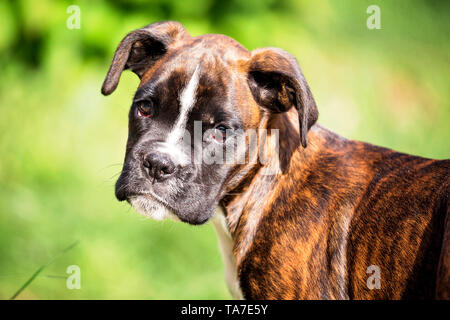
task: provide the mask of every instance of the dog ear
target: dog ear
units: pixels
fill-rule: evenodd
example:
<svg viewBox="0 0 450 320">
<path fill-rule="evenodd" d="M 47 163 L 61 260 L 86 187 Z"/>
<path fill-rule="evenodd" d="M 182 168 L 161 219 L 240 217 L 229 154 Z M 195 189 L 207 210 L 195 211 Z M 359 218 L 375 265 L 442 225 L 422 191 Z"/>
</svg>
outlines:
<svg viewBox="0 0 450 320">
<path fill-rule="evenodd" d="M 252 56 L 249 62 L 248 77 L 249 86 L 256 102 L 263 107 L 274 113 L 287 112 L 293 105 L 297 109 L 299 118 L 300 140 L 303 147 L 307 147 L 307 133 L 311 126 L 317 121 L 318 115 L 318 111 L 314 99 L 307 83 L 303 75 L 296 59 L 288 53 L 278 48 L 264 48 L 252 51 Z"/>
<path fill-rule="evenodd" d="M 121 42 L 117 48 L 108 72 L 102 86 L 102 95 L 110 95 L 116 88 L 123 70 L 130 69 L 140 77 L 159 59 L 167 52 L 171 44 L 185 37 L 189 37 L 188 33 L 180 23 L 170 21 L 151 24 L 143 28 L 130 32 Z"/>
</svg>

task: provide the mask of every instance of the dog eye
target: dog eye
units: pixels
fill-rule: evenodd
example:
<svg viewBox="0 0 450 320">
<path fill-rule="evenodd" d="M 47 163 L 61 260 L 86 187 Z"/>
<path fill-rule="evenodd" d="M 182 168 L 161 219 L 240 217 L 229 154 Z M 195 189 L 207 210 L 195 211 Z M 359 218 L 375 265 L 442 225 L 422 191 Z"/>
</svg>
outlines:
<svg viewBox="0 0 450 320">
<path fill-rule="evenodd" d="M 223 125 L 219 125 L 215 127 L 213 132 L 210 137 L 218 142 L 223 143 L 226 139 L 227 130 L 229 130 L 229 128 Z"/>
<path fill-rule="evenodd" d="M 153 116 L 154 114 L 154 109 L 153 105 L 151 101 L 141 101 L 137 103 L 137 113 L 139 116 L 146 117 L 148 118 Z"/>
<path fill-rule="evenodd" d="M 226 130 L 230 128 L 227 128 L 227 127 L 223 125 L 220 125 L 215 128 L 216 129 L 222 132 L 224 136 L 226 134 Z"/>
</svg>

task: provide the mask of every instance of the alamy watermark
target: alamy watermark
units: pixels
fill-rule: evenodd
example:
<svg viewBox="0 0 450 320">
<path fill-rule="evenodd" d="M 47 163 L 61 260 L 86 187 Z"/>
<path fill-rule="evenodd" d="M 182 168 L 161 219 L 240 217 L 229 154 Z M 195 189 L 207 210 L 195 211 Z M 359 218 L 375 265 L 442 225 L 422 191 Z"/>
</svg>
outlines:
<svg viewBox="0 0 450 320">
<path fill-rule="evenodd" d="M 69 275 L 66 280 L 66 285 L 67 289 L 73 290 L 74 289 L 81 289 L 81 271 L 79 266 L 77 265 L 71 265 L 67 267 L 66 272 Z"/>
<path fill-rule="evenodd" d="M 381 276 L 380 267 L 376 265 L 371 265 L 366 269 L 366 273 L 370 275 L 367 280 L 366 282 L 367 286 L 370 290 L 376 289 L 380 289 L 381 287 Z"/>
<path fill-rule="evenodd" d="M 228 129 L 224 130 L 210 129 L 203 131 L 202 125 L 202 121 L 194 121 L 193 138 L 188 130 L 184 129 L 184 133 L 179 135 L 179 139 L 175 141 L 165 142 L 161 142 L 162 147 L 168 150 L 173 155 L 178 155 L 186 160 L 185 162 L 197 165 L 202 164 L 211 165 L 215 164 L 224 165 L 254 164 L 258 163 L 262 165 L 267 169 L 263 174 L 269 175 L 278 173 L 279 163 L 279 129 L 250 129 L 246 130 L 238 129 Z"/>
<path fill-rule="evenodd" d="M 367 19 L 366 21 L 366 25 L 369 30 L 380 29 L 381 29 L 381 10 L 379 6 L 377 5 L 371 5 L 366 9 L 366 13 L 370 15 Z"/>
<path fill-rule="evenodd" d="M 81 10 L 79 6 L 75 5 L 71 5 L 66 9 L 66 13 L 71 15 L 67 18 L 66 23 L 66 25 L 69 30 L 78 29 L 82 28 L 81 27 Z"/>
</svg>

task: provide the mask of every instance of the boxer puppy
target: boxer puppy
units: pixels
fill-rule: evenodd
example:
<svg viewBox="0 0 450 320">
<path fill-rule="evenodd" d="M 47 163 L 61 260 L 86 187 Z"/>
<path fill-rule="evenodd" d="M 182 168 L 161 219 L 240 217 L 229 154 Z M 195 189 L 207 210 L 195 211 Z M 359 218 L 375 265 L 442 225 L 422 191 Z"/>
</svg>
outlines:
<svg viewBox="0 0 450 320">
<path fill-rule="evenodd" d="M 371 299 L 450 298 L 450 240 L 449 217 L 450 161 L 427 159 L 344 138 L 317 124 L 318 112 L 313 96 L 295 58 L 281 49 L 266 48 L 249 51 L 233 39 L 222 35 L 205 35 L 192 38 L 178 22 L 163 22 L 152 24 L 128 34 L 119 45 L 103 85 L 102 93 L 109 96 L 117 87 L 122 71 L 128 69 L 140 76 L 140 84 L 134 96 L 129 115 L 129 134 L 122 173 L 116 184 L 116 195 L 119 201 L 127 200 L 138 212 L 156 219 L 172 218 L 192 224 L 202 224 L 211 219 L 217 231 L 227 272 L 225 277 L 234 298 L 261 299 Z M 232 161 L 222 155 L 232 149 Z"/>
</svg>

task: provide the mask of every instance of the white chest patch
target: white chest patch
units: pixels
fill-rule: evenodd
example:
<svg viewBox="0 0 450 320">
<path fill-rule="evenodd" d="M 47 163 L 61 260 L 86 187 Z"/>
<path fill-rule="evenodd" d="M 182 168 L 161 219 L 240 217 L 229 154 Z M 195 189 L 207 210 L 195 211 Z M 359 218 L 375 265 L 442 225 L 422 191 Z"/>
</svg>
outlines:
<svg viewBox="0 0 450 320">
<path fill-rule="evenodd" d="M 224 264 L 225 268 L 225 279 L 229 290 L 233 298 L 239 300 L 244 300 L 243 295 L 240 286 L 239 280 L 237 275 L 237 271 L 236 260 L 233 254 L 232 249 L 233 249 L 232 238 L 228 227 L 223 209 L 220 207 L 218 207 L 214 215 L 210 220 L 217 234 L 218 238 L 219 246 Z"/>
</svg>

